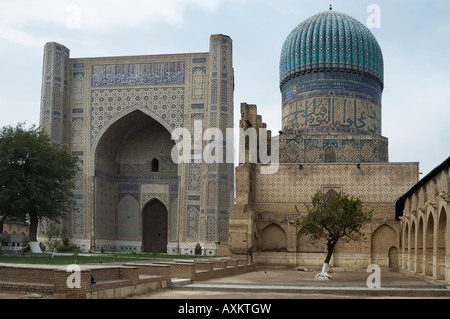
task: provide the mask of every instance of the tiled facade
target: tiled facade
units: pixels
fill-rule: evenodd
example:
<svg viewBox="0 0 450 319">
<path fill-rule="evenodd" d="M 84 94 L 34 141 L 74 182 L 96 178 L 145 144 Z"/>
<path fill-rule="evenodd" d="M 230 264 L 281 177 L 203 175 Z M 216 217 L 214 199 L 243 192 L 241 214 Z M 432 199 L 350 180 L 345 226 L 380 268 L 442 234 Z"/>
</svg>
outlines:
<svg viewBox="0 0 450 319">
<path fill-rule="evenodd" d="M 396 163 L 383 163 L 381 164 L 364 164 L 360 165 L 354 164 L 305 164 L 301 165 L 282 164 L 275 174 L 260 174 L 260 166 L 255 167 L 255 204 L 296 204 L 309 203 L 312 197 L 317 191 L 332 188 L 339 192 L 357 195 L 365 204 L 390 204 L 394 203 L 399 194 L 403 194 L 410 187 L 412 182 L 417 180 L 418 169 L 416 164 Z"/>
<path fill-rule="evenodd" d="M 307 19 L 294 28 L 283 44 L 280 61 L 280 85 L 282 86 L 293 77 L 315 71 L 323 71 L 327 69 L 343 70 L 355 73 L 364 73 L 381 83 L 383 82 L 383 61 L 380 47 L 370 30 L 357 20 L 345 14 L 331 10 L 319 13 Z"/>
<path fill-rule="evenodd" d="M 41 110 L 41 125 L 49 132 L 54 146 L 69 147 L 73 154 L 78 156 L 80 171 L 76 178 L 74 194 L 76 208 L 67 221 L 70 239 L 86 250 L 115 249 L 119 251 L 145 251 L 143 239 L 146 231 L 159 231 L 143 229 L 142 216 L 145 206 L 155 200 L 160 201 L 167 210 L 167 233 L 167 253 L 190 253 L 199 242 L 208 255 L 217 254 L 217 242 L 227 243 L 228 216 L 233 200 L 234 170 L 232 164 L 208 165 L 195 155 L 190 162 L 177 164 L 172 161 L 171 151 L 175 144 L 170 135 L 176 128 L 187 128 L 194 137 L 194 120 L 201 120 L 203 131 L 210 127 L 219 128 L 225 134 L 226 128 L 233 127 L 233 100 L 234 78 L 232 59 L 232 39 L 223 35 L 211 35 L 208 52 L 199 53 L 87 58 L 71 58 L 69 49 L 58 43 L 47 43 L 44 52 Z M 203 149 L 201 145 L 193 145 L 193 156 Z"/>
<path fill-rule="evenodd" d="M 280 149 L 280 163 L 325 163 L 329 162 L 334 163 L 367 163 L 388 162 L 388 143 L 387 139 L 381 136 L 373 136 L 338 134 L 324 133 L 326 134 L 284 134 L 279 137 Z M 331 156 L 328 154 L 331 149 Z"/>
<path fill-rule="evenodd" d="M 388 139 L 381 136 L 382 122 L 381 105 L 383 86 L 383 58 L 380 47 L 370 30 L 353 18 L 341 13 L 330 10 L 316 15 L 299 24 L 287 37 L 283 46 L 280 61 L 280 87 L 282 95 L 282 112 L 281 163 L 366 163 L 388 162 Z"/>
</svg>

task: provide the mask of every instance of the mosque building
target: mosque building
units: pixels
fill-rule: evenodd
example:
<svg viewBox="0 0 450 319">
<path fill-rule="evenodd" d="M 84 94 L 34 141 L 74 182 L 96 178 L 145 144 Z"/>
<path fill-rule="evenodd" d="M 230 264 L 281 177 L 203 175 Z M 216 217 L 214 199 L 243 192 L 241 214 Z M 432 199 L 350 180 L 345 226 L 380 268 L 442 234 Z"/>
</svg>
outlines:
<svg viewBox="0 0 450 319">
<path fill-rule="evenodd" d="M 419 183 L 419 163 L 391 163 L 388 156 L 388 139 L 382 135 L 383 54 L 379 44 L 369 29 L 354 18 L 330 8 L 303 21 L 288 35 L 281 49 L 279 86 L 282 98 L 282 130 L 274 138 L 253 104 L 241 103 L 239 127 L 243 130 L 264 128 L 256 138 L 269 144 L 269 153 L 278 155 L 274 162 L 252 161 L 250 140 L 245 140 L 240 157 L 245 159 L 235 167 L 233 163 L 205 161 L 202 155 L 209 139 L 195 140 L 209 128 L 218 129 L 225 137 L 227 128 L 233 128 L 234 76 L 231 38 L 224 35 L 211 35 L 208 52 L 177 54 L 88 58 L 71 58 L 69 49 L 58 43 L 46 43 L 44 51 L 40 124 L 50 135 L 53 145 L 68 147 L 79 159 L 80 170 L 76 178 L 74 191 L 75 209 L 65 222 L 70 240 L 85 250 L 94 251 L 107 250 L 180 254 L 193 254 L 197 242 L 202 246 L 204 255 L 226 255 L 250 259 L 257 264 L 294 267 L 319 267 L 324 261 L 326 246 L 313 245 L 309 237 L 300 235 L 296 221 L 307 213 L 306 207 L 315 193 L 344 193 L 361 198 L 365 210 L 373 212 L 372 221 L 363 226 L 364 236 L 355 241 L 337 243 L 330 266 L 365 268 L 374 263 L 382 268 L 403 269 L 450 280 L 448 221 L 450 182 L 449 159 Z M 175 145 L 173 134 L 178 128 L 188 128 L 194 140 L 188 161 L 175 162 L 171 153 Z M 214 145 L 226 154 L 230 147 L 225 141 Z"/>
<path fill-rule="evenodd" d="M 396 200 L 417 182 L 419 174 L 417 163 L 389 163 L 388 158 L 388 139 L 382 136 L 383 55 L 379 44 L 368 28 L 350 16 L 330 9 L 307 19 L 294 28 L 287 37 L 281 50 L 280 65 L 280 89 L 282 96 L 282 129 L 277 139 L 279 143 L 279 168 L 271 174 L 262 173 L 269 164 L 246 162 L 239 165 L 236 170 L 236 199 L 230 217 L 229 231 L 230 237 L 230 250 L 233 255 L 251 255 L 255 262 L 269 265 L 312 266 L 322 265 L 324 258 L 325 247 L 312 245 L 309 237 L 299 236 L 296 221 L 306 214 L 306 205 L 311 204 L 311 198 L 318 191 L 324 193 L 345 193 L 361 198 L 365 210 L 373 210 L 372 222 L 362 228 L 365 236 L 356 242 L 339 242 L 334 252 L 333 266 L 350 267 L 366 267 L 371 264 L 377 264 L 383 267 L 397 267 L 399 248 L 399 223 L 395 211 Z M 240 127 L 244 129 L 266 127 L 255 105 L 242 103 Z M 269 131 L 266 139 L 273 140 Z M 249 152 L 247 144 L 244 152 Z"/>
<path fill-rule="evenodd" d="M 71 58 L 69 49 L 58 43 L 46 43 L 44 51 L 40 123 L 50 135 L 53 145 L 69 147 L 72 153 L 78 157 L 80 170 L 76 178 L 74 193 L 75 209 L 65 222 L 70 240 L 84 250 L 95 251 L 161 252 L 187 254 L 192 253 L 198 242 L 208 255 L 217 255 L 219 242 L 228 242 L 228 215 L 233 203 L 234 181 L 234 167 L 232 163 L 207 163 L 202 160 L 202 140 L 192 146 L 189 160 L 176 163 L 171 154 L 175 144 L 171 134 L 178 128 L 188 128 L 192 133 L 198 120 L 197 130 L 216 128 L 225 134 L 226 128 L 233 127 L 233 106 L 234 74 L 232 56 L 232 39 L 223 35 L 211 35 L 208 52 L 177 54 L 88 58 Z"/>
</svg>

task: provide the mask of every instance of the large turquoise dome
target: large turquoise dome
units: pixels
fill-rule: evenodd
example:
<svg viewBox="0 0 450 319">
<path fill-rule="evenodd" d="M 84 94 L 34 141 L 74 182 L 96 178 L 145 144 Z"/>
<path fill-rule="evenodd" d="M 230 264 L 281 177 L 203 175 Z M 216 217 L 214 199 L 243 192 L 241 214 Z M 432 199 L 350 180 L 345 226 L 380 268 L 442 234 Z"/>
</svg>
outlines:
<svg viewBox="0 0 450 319">
<path fill-rule="evenodd" d="M 285 83 L 296 77 L 313 72 L 326 72 L 345 71 L 370 77 L 383 87 L 383 59 L 380 47 L 374 36 L 367 27 L 355 19 L 345 14 L 330 10 L 315 15 L 307 19 L 296 27 L 288 36 L 285 41 L 282 49 L 280 63 L 280 88 L 282 89 Z"/>
</svg>

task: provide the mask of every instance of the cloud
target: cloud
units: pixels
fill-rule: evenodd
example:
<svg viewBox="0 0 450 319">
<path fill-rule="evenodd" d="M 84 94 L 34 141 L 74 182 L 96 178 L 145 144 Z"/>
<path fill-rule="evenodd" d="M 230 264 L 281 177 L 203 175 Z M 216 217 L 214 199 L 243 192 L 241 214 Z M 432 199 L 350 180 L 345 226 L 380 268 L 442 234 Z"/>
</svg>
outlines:
<svg viewBox="0 0 450 319">
<path fill-rule="evenodd" d="M 0 117 L 0 127 L 8 125 L 15 125 L 18 123 L 25 123 L 27 128 L 38 122 L 39 124 L 39 101 L 37 102 L 31 98 L 23 97 L 0 97 L 0 109 L 5 110 L 14 110 L 9 112 L 4 116 Z"/>
<path fill-rule="evenodd" d="M 118 0 L 74 0 L 70 1 L 64 0 L 18 0 L 14 1 L 1 1 L 0 6 L 0 39 L 26 46 L 41 46 L 43 39 L 56 30 L 75 28 L 81 28 L 86 31 L 97 32 L 110 32 L 125 28 L 147 28 L 158 24 L 162 24 L 175 27 L 180 27 L 187 22 L 189 10 L 199 11 L 205 14 L 214 14 L 220 7 L 225 0 L 132 0 L 128 1 Z M 35 24 L 40 27 L 38 36 L 34 28 Z M 245 0 L 232 0 L 234 1 L 245 2 Z"/>
<path fill-rule="evenodd" d="M 0 25 L 0 38 L 1 38 L 10 42 L 13 42 L 20 45 L 29 46 L 41 46 L 45 41 L 31 34 L 9 26 L 7 25 Z"/>
</svg>

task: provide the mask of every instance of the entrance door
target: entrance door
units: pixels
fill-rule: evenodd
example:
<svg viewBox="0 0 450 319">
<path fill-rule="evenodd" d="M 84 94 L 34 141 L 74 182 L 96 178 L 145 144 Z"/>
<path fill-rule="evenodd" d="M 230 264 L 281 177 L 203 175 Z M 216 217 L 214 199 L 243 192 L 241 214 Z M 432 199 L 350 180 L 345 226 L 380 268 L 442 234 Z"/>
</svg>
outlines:
<svg viewBox="0 0 450 319">
<path fill-rule="evenodd" d="M 143 212 L 143 251 L 148 252 L 167 253 L 167 237 L 168 213 L 167 209 L 163 203 L 155 199 L 150 202 L 144 207 Z"/>
<path fill-rule="evenodd" d="M 389 249 L 388 257 L 389 261 L 389 268 L 394 269 L 398 269 L 398 249 L 394 246 Z"/>
</svg>

